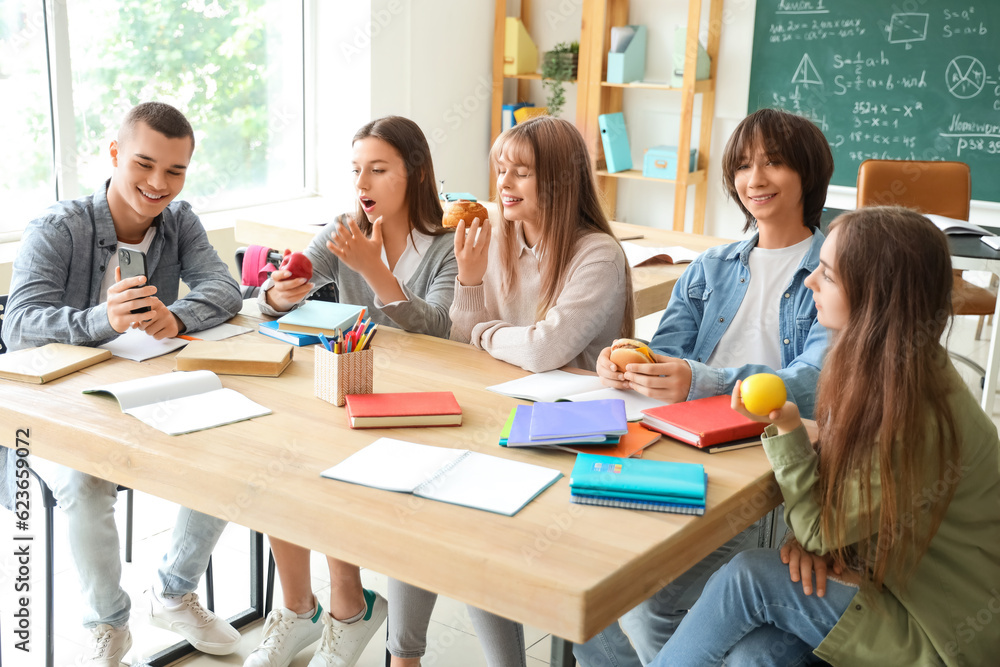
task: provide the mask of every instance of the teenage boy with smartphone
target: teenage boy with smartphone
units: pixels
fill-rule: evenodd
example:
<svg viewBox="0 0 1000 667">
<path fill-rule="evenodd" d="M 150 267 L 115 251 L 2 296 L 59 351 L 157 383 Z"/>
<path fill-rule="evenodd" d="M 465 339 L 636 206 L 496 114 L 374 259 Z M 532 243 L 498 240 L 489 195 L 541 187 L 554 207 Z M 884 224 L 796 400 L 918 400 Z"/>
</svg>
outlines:
<svg viewBox="0 0 1000 667">
<path fill-rule="evenodd" d="M 174 201 L 182 189 L 195 142 L 191 126 L 181 112 L 165 103 L 150 102 L 137 105 L 127 114 L 110 149 L 112 176 L 94 194 L 72 201 L 59 202 L 27 226 L 13 270 L 9 300 L 1 334 L 11 351 L 55 342 L 91 346 L 103 344 L 134 327 L 158 339 L 211 327 L 232 318 L 242 306 L 239 287 L 209 242 L 203 226 L 187 202 Z M 133 644 L 128 627 L 130 599 L 120 585 L 121 569 L 118 534 L 114 519 L 116 484 L 34 457 L 30 464 L 50 486 L 68 518 L 70 546 L 86 605 L 84 624 L 92 633 L 93 647 L 82 663 L 91 667 L 117 667 Z M 241 636 L 232 626 L 201 606 L 194 591 L 226 522 L 181 507 L 169 550 L 161 562 L 158 584 L 145 591 L 144 612 L 155 625 L 176 631 L 202 652 L 220 655 L 233 653 Z M 147 276 L 121 279 L 118 248 L 145 253 Z M 9 449 L 6 456 L 0 456 L 0 504 L 11 505 L 15 466 Z M 191 292 L 178 300 L 179 280 L 183 280 Z"/>
</svg>

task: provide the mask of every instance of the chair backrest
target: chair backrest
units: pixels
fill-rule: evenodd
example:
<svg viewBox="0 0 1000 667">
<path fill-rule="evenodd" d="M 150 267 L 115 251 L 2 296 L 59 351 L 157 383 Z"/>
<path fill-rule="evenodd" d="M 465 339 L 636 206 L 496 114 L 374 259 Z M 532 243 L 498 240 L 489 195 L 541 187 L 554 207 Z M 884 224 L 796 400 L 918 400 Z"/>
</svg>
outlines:
<svg viewBox="0 0 1000 667">
<path fill-rule="evenodd" d="M 969 220 L 971 193 L 971 178 L 969 166 L 963 162 L 944 161 L 878 160 L 870 159 L 862 162 L 859 168 L 857 182 L 857 207 L 880 205 L 897 205 L 912 208 L 922 213 L 934 214 L 962 220 Z"/>
</svg>

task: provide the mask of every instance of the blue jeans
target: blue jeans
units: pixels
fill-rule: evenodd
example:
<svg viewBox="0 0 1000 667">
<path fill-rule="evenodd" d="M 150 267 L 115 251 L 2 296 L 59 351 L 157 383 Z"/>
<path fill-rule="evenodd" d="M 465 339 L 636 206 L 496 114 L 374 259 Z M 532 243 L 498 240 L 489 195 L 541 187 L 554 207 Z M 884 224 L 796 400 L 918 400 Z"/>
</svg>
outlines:
<svg viewBox="0 0 1000 667">
<path fill-rule="evenodd" d="M 117 498 L 118 485 L 46 460 L 32 457 L 31 466 L 51 489 L 61 509 L 66 513 L 70 548 L 86 608 L 83 620 L 86 627 L 107 624 L 117 628 L 128 624 L 131 601 L 120 585 L 122 571 L 119 536 L 114 517 L 114 505 Z M 228 522 L 182 507 L 179 511 L 169 551 L 164 557 L 159 572 L 162 596 L 181 596 L 196 589 L 198 581 L 205 571 L 212 551 Z"/>
<path fill-rule="evenodd" d="M 823 598 L 803 594 L 801 583 L 791 582 L 787 565 L 781 563 L 778 550 L 752 550 L 740 554 L 710 578 L 700 599 L 687 614 L 670 640 L 657 655 L 649 667 L 682 667 L 686 665 L 726 665 L 730 667 L 745 665 L 793 665 L 814 664 L 817 660 L 812 654 L 849 607 L 859 589 L 827 579 L 827 593 Z"/>
<path fill-rule="evenodd" d="M 739 553 L 757 547 L 759 527 L 755 524 L 731 539 L 666 586 L 625 614 L 618 623 L 613 624 L 584 644 L 574 645 L 574 655 L 584 667 L 639 667 L 649 664 L 672 635 L 687 612 L 696 602 L 710 577 L 722 566 Z"/>
</svg>

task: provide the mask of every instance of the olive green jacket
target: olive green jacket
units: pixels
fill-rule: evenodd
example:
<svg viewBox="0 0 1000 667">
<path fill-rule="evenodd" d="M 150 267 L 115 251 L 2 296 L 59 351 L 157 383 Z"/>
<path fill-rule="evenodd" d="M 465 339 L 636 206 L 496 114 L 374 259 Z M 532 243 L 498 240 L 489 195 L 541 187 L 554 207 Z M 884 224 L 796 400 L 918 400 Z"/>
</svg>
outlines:
<svg viewBox="0 0 1000 667">
<path fill-rule="evenodd" d="M 833 666 L 939 665 L 972 666 L 1000 664 L 1000 443 L 995 425 L 988 419 L 949 363 L 949 372 L 955 388 L 950 397 L 961 445 L 961 462 L 950 464 L 944 472 L 945 480 L 958 480 L 956 491 L 938 530 L 904 589 L 890 572 L 880 593 L 868 595 L 859 592 L 834 628 L 814 652 Z M 820 529 L 820 507 L 814 496 L 818 458 L 803 428 L 779 437 L 771 425 L 763 442 L 785 500 L 785 520 L 805 550 L 824 555 L 838 546 L 825 539 Z M 932 482 L 921 490 L 921 498 L 930 499 L 943 491 Z M 856 521 L 848 527 L 848 544 L 861 540 Z M 873 505 L 881 500 L 876 478 L 872 485 Z"/>
</svg>

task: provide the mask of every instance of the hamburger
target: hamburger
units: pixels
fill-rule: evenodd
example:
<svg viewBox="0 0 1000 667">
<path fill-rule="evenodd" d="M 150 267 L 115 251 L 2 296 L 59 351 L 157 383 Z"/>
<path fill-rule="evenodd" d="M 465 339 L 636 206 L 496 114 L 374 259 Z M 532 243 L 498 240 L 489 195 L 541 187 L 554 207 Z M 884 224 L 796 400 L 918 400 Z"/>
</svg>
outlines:
<svg viewBox="0 0 1000 667">
<path fill-rule="evenodd" d="M 442 223 L 445 228 L 452 228 L 457 227 L 460 221 L 464 220 L 469 227 L 475 218 L 479 218 L 481 222 L 485 222 L 489 218 L 487 209 L 481 203 L 465 200 L 457 200 L 446 208 L 443 216 Z"/>
<path fill-rule="evenodd" d="M 624 369 L 629 363 L 656 363 L 652 355 L 652 351 L 644 342 L 634 339 L 624 338 L 613 341 L 610 357 L 611 362 L 619 369 Z"/>
</svg>

